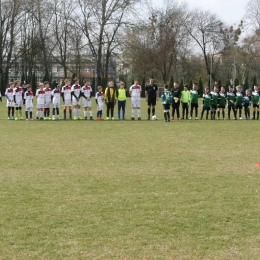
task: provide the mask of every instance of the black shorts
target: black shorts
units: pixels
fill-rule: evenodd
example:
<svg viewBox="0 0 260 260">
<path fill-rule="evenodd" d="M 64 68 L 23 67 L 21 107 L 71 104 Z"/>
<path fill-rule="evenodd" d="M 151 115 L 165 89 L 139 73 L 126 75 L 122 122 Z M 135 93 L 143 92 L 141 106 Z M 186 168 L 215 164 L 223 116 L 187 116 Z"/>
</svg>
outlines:
<svg viewBox="0 0 260 260">
<path fill-rule="evenodd" d="M 203 106 L 203 110 L 208 110 L 206 111 L 212 110 L 210 109 L 212 108 Z"/>
<path fill-rule="evenodd" d="M 242 109 L 242 105 L 236 105 L 237 110 L 238 109 Z"/>
<path fill-rule="evenodd" d="M 257 104 L 253 104 L 253 108 L 259 108 L 259 105 Z"/>
<path fill-rule="evenodd" d="M 191 108 L 198 108 L 198 104 L 196 103 L 191 103 Z"/>
<path fill-rule="evenodd" d="M 224 109 L 225 109 L 225 106 L 220 105 L 219 108 Z"/>
<path fill-rule="evenodd" d="M 169 110 L 170 108 L 170 104 L 163 104 L 164 110 Z"/>
<path fill-rule="evenodd" d="M 149 106 L 155 106 L 156 104 L 156 98 L 148 98 L 148 103 L 147 101 L 148 105 Z"/>
<path fill-rule="evenodd" d="M 217 105 L 211 105 L 212 110 L 213 109 L 217 109 Z"/>
</svg>

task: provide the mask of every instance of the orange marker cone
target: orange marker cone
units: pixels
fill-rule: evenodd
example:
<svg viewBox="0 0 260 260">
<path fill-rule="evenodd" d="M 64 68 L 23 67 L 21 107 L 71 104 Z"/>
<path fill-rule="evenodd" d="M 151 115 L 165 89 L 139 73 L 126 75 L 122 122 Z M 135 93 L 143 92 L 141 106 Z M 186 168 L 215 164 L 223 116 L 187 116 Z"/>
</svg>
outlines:
<svg viewBox="0 0 260 260">
<path fill-rule="evenodd" d="M 255 165 L 257 166 L 255 167 L 260 167 L 260 163 L 259 163 Z"/>
</svg>

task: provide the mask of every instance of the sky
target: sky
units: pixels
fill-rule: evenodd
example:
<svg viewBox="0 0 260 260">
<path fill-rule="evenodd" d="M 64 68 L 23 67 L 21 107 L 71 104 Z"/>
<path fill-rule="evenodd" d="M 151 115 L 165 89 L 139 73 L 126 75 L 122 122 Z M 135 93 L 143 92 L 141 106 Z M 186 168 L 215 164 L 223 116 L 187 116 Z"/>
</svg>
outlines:
<svg viewBox="0 0 260 260">
<path fill-rule="evenodd" d="M 246 8 L 245 7 L 248 1 L 249 0 L 186 0 L 186 1 L 188 5 L 191 9 L 197 7 L 199 7 L 203 9 L 212 11 L 218 15 L 220 19 L 229 24 L 238 23 L 242 20 L 245 13 Z M 153 3 L 157 6 L 163 6 L 164 0 L 152 0 Z M 179 0 L 178 2 L 182 2 L 183 1 Z"/>
</svg>

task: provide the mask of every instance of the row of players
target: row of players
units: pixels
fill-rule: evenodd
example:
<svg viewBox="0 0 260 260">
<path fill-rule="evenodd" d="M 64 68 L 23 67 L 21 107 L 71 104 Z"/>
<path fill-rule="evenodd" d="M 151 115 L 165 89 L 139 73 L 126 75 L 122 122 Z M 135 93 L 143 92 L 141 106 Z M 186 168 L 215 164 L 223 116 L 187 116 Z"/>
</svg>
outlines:
<svg viewBox="0 0 260 260">
<path fill-rule="evenodd" d="M 37 119 L 49 119 L 51 103 L 53 103 L 53 119 L 59 119 L 60 97 L 62 97 L 64 106 L 64 119 L 66 119 L 67 107 L 69 110 L 69 116 L 72 120 L 72 111 L 71 106 L 74 105 L 74 119 L 81 119 L 80 114 L 80 98 L 83 97 L 84 117 L 86 120 L 88 112 L 91 120 L 93 119 L 92 112 L 91 95 L 92 89 L 89 85 L 89 81 L 85 79 L 83 88 L 80 86 L 77 77 L 72 88 L 68 79 L 65 80 L 65 86 L 60 90 L 58 85 L 53 91 L 49 86 L 49 82 L 40 83 L 36 92 L 37 104 L 37 110 L 36 115 Z M 242 93 L 240 85 L 236 87 L 236 93 L 231 85 L 227 93 L 224 86 L 219 90 L 217 84 L 211 92 L 207 86 L 202 96 L 203 104 L 203 109 L 201 115 L 201 119 L 206 110 L 206 120 L 210 110 L 211 112 L 211 119 L 215 119 L 217 111 L 219 119 L 221 111 L 223 119 L 225 118 L 225 108 L 227 102 L 228 112 L 228 117 L 230 120 L 230 113 L 232 109 L 236 120 L 238 111 L 239 117 L 242 120 L 242 106 L 244 106 L 246 120 L 250 118 L 250 106 L 253 105 L 253 119 L 259 119 L 259 87 L 254 85 L 254 91 L 246 90 L 245 94 Z M 168 86 L 165 86 L 164 92 L 162 96 L 162 102 L 165 106 L 165 92 L 170 95 L 167 100 L 167 108 L 169 101 L 172 106 L 172 115 L 171 119 L 172 121 L 176 110 L 178 119 L 181 119 L 179 109 L 181 103 L 182 105 L 182 119 L 184 119 L 184 114 L 188 120 L 189 107 L 191 107 L 189 120 L 193 115 L 193 110 L 195 110 L 195 116 L 198 120 L 198 99 L 200 95 L 198 88 L 197 83 L 193 83 L 193 88 L 189 91 L 187 85 L 184 85 L 184 90 L 180 92 L 179 83 L 175 81 L 172 89 L 169 93 Z M 98 87 L 98 91 L 95 96 L 96 102 L 98 106 L 97 119 L 102 121 L 102 113 L 104 102 L 107 106 L 107 119 L 114 119 L 114 106 L 118 98 L 118 117 L 120 120 L 120 112 L 122 109 L 122 119 L 125 119 L 126 90 L 123 82 L 120 83 L 120 88 L 116 90 L 111 80 L 103 95 L 102 87 Z M 30 85 L 25 93 L 20 86 L 19 80 L 9 85 L 5 93 L 7 99 L 8 115 L 8 119 L 15 119 L 17 120 L 22 118 L 22 106 L 26 105 L 26 118 L 30 117 L 32 120 L 33 96 Z M 148 120 L 150 119 L 151 107 L 153 117 L 155 114 L 155 108 L 158 97 L 158 88 L 153 77 L 150 77 L 150 84 L 145 88 L 146 100 L 148 104 Z M 132 106 L 132 120 L 134 120 L 136 110 L 140 121 L 141 95 L 142 89 L 137 78 L 129 90 Z M 16 109 L 16 114 L 14 118 L 14 109 Z M 111 111 L 111 118 L 109 116 Z"/>
<path fill-rule="evenodd" d="M 37 102 L 36 106 L 37 110 L 36 115 L 36 119 L 43 120 L 50 120 L 50 111 L 51 105 L 53 106 L 52 115 L 52 120 L 60 119 L 60 98 L 62 98 L 64 108 L 63 110 L 64 116 L 63 120 L 67 118 L 67 108 L 69 113 L 69 118 L 72 119 L 72 104 L 74 107 L 74 120 L 83 119 L 80 116 L 81 97 L 84 109 L 84 119 L 88 119 L 88 113 L 91 121 L 93 120 L 92 107 L 92 102 L 91 98 L 92 94 L 92 89 L 88 80 L 84 80 L 84 85 L 82 88 L 79 84 L 79 80 L 75 77 L 73 86 L 70 86 L 70 80 L 65 78 L 65 84 L 61 89 L 58 85 L 52 90 L 49 86 L 49 82 L 40 83 L 35 95 Z M 22 119 L 22 107 L 25 106 L 26 110 L 26 120 L 32 120 L 33 99 L 34 97 L 31 85 L 28 85 L 25 92 L 20 85 L 20 81 L 9 83 L 9 88 L 6 89 L 5 96 L 7 100 L 8 114 L 8 119 L 13 119 L 18 120 Z M 103 94 L 102 87 L 99 86 L 95 98 L 97 106 L 97 120 L 102 120 L 102 114 L 104 103 L 107 105 L 107 120 L 111 119 L 114 120 L 114 106 L 118 99 L 118 117 L 120 120 L 120 113 L 122 109 L 122 119 L 125 119 L 126 93 L 125 85 L 122 81 L 118 90 L 114 88 L 114 83 L 110 80 L 109 85 Z M 140 114 L 141 98 L 141 87 L 137 84 L 131 87 L 129 92 L 132 98 L 132 106 L 136 106 L 139 121 L 141 119 Z M 111 112 L 111 117 L 108 116 Z"/>
<path fill-rule="evenodd" d="M 244 108 L 245 119 L 250 119 L 250 110 L 251 104 L 253 107 L 253 119 L 259 119 L 259 98 L 260 94 L 258 86 L 254 86 L 254 90 L 252 93 L 250 89 L 245 90 L 245 93 L 242 92 L 241 86 L 237 86 L 235 92 L 233 86 L 229 86 L 228 92 L 224 87 L 219 88 L 216 84 L 214 87 L 213 91 L 210 91 L 209 87 L 204 88 L 204 93 L 200 95 L 197 83 L 194 83 L 192 90 L 188 90 L 188 86 L 184 84 L 184 89 L 182 92 L 179 87 L 178 82 L 174 82 L 174 86 L 171 91 L 173 99 L 172 106 L 172 115 L 171 120 L 174 120 L 175 111 L 177 111 L 177 119 L 184 119 L 186 115 L 186 119 L 192 119 L 193 115 L 193 110 L 195 110 L 195 118 L 198 119 L 198 98 L 201 96 L 203 101 L 203 108 L 201 114 L 201 120 L 206 110 L 206 119 L 210 118 L 209 117 L 209 111 L 211 119 L 216 119 L 216 113 L 219 120 L 222 112 L 222 118 L 225 119 L 225 108 L 228 107 L 228 119 L 230 119 L 231 109 L 234 114 L 234 119 L 242 119 L 242 108 Z M 180 118 L 180 114 L 179 109 L 181 103 L 182 105 L 182 118 Z M 189 113 L 189 106 L 190 108 L 190 116 Z"/>
</svg>

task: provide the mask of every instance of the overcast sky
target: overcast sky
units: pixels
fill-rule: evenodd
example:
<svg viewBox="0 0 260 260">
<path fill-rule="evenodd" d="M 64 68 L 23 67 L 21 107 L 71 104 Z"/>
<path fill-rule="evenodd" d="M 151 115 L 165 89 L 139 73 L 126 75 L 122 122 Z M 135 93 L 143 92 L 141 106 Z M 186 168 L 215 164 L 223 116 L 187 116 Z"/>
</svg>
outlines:
<svg viewBox="0 0 260 260">
<path fill-rule="evenodd" d="M 230 24 L 231 23 L 239 22 L 243 17 L 245 14 L 245 7 L 248 1 L 249 0 L 186 0 L 187 3 L 190 8 L 199 7 L 200 7 L 206 10 L 211 10 L 211 11 L 216 13 L 222 20 Z M 152 0 L 153 3 L 157 6 L 162 6 L 164 2 L 164 0 Z M 178 1 L 181 2 L 181 0 Z"/>
</svg>

